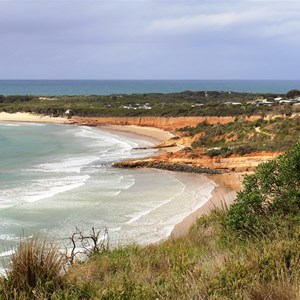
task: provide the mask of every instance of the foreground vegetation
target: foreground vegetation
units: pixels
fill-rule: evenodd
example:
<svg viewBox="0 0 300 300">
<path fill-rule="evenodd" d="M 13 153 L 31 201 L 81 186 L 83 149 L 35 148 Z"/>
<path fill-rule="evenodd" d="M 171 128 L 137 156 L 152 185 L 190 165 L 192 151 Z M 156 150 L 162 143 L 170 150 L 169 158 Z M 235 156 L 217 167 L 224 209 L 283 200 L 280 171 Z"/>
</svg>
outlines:
<svg viewBox="0 0 300 300">
<path fill-rule="evenodd" d="M 239 193 L 238 198 L 228 211 L 213 211 L 210 215 L 200 218 L 187 235 L 178 239 L 165 241 L 156 245 L 143 246 L 131 245 L 114 249 L 102 248 L 95 251 L 88 261 L 74 264 L 65 273 L 60 254 L 54 246 L 46 247 L 44 243 L 37 243 L 33 241 L 23 244 L 13 258 L 11 268 L 6 279 L 2 278 L 0 291 L 1 299 L 254 299 L 291 300 L 300 298 L 300 143 L 298 143 L 284 155 L 259 166 L 254 174 L 245 179 L 243 191 Z"/>
</svg>

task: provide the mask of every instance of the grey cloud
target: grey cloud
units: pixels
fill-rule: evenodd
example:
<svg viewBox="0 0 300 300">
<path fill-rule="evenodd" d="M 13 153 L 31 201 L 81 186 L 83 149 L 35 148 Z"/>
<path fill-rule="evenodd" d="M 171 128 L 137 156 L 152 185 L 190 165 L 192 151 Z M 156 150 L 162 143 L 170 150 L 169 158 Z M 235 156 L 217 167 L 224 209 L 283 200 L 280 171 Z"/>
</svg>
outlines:
<svg viewBox="0 0 300 300">
<path fill-rule="evenodd" d="M 299 62 L 297 52 L 288 47 L 300 43 L 294 37 L 300 34 L 300 6 L 298 2 L 262 1 L 158 1 L 150 0 L 128 1 L 124 0 L 114 1 L 59 1 L 38 0 L 40 1 L 0 1 L 0 58 L 1 78 L 256 78 L 271 78 L 280 74 L 284 77 L 298 76 L 295 71 L 291 76 L 286 68 L 292 65 L 291 61 Z M 282 73 L 274 72 L 281 69 Z"/>
</svg>

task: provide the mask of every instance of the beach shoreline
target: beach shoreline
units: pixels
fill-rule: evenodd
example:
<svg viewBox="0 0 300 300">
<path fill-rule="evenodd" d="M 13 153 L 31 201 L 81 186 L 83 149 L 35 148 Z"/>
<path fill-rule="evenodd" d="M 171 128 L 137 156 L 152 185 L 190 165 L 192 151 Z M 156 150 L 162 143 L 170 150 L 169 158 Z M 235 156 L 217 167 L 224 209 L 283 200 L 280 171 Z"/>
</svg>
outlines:
<svg viewBox="0 0 300 300">
<path fill-rule="evenodd" d="M 44 115 L 27 113 L 23 113 L 17 112 L 12 114 L 4 112 L 0 112 L 0 122 L 18 122 L 39 123 L 49 123 L 66 124 L 70 124 L 71 122 L 70 120 L 65 117 L 53 117 Z"/>
<path fill-rule="evenodd" d="M 208 199 L 202 206 L 175 225 L 169 237 L 172 238 L 177 238 L 187 233 L 190 228 L 196 221 L 200 217 L 209 213 L 212 209 L 217 208 L 228 207 L 235 199 L 237 193 L 240 189 L 243 176 L 237 173 L 230 173 L 215 175 L 204 175 L 212 181 L 214 182 L 215 187 Z M 146 140 L 151 142 L 155 145 L 166 141 L 173 137 L 171 133 L 165 130 L 151 127 L 132 125 L 101 125 L 96 127 L 112 133 L 115 133 L 125 135 L 136 135 L 143 136 Z M 65 118 L 56 118 L 48 116 L 39 115 L 35 115 L 28 113 L 19 113 L 11 114 L 0 112 L 0 122 L 21 122 L 44 123 L 72 124 L 72 121 Z M 175 152 L 179 150 L 178 147 L 171 147 L 162 149 L 167 152 Z M 76 123 L 76 125 L 89 125 Z"/>
<path fill-rule="evenodd" d="M 210 175 L 204 174 L 207 178 L 214 182 L 215 187 L 211 193 L 207 201 L 199 208 L 174 226 L 174 228 L 170 236 L 171 239 L 176 239 L 187 234 L 190 229 L 196 222 L 199 218 L 210 213 L 213 209 L 226 209 L 233 203 L 236 198 L 237 194 L 241 189 L 243 179 L 245 174 L 241 173 L 223 173 L 215 175 Z"/>
</svg>

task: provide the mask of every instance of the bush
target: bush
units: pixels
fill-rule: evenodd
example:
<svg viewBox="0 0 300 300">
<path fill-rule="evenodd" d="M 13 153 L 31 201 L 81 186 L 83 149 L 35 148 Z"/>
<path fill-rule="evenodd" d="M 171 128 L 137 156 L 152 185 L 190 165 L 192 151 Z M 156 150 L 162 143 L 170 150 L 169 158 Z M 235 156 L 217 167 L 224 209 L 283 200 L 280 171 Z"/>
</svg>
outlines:
<svg viewBox="0 0 300 300">
<path fill-rule="evenodd" d="M 289 98 L 294 98 L 298 96 L 300 96 L 300 90 L 294 89 L 295 90 L 291 90 L 285 95 Z"/>
<path fill-rule="evenodd" d="M 288 223 L 292 226 L 297 226 L 300 222 L 300 144 L 299 141 L 292 149 L 285 154 L 269 162 L 259 165 L 255 173 L 245 178 L 243 191 L 239 193 L 235 202 L 230 209 L 226 221 L 226 225 L 230 228 L 243 234 L 248 234 L 266 232 L 272 228 L 281 226 Z"/>
</svg>

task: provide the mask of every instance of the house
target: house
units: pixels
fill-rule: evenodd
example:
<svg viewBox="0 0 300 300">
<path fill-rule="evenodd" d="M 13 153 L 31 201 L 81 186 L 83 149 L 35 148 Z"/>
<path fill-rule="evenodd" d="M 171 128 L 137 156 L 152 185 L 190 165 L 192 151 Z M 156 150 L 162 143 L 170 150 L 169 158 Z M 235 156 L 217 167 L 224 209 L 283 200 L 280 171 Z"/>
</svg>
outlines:
<svg viewBox="0 0 300 300">
<path fill-rule="evenodd" d="M 242 103 L 238 102 L 226 102 L 223 104 L 228 105 L 242 105 Z"/>
<path fill-rule="evenodd" d="M 293 103 L 297 102 L 293 99 L 289 99 L 285 100 L 280 100 L 279 103 L 281 104 L 286 104 Z"/>
</svg>

